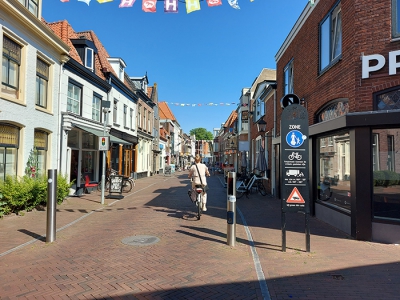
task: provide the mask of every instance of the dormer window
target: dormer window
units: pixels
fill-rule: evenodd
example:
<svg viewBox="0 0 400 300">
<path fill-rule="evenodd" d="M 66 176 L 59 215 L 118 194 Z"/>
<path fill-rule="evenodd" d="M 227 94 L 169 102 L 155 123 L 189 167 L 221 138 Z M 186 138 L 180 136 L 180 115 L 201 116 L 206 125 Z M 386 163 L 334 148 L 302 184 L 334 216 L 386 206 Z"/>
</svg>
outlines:
<svg viewBox="0 0 400 300">
<path fill-rule="evenodd" d="M 89 48 L 85 48 L 85 67 L 93 71 L 94 67 L 94 53 L 93 49 Z"/>
<path fill-rule="evenodd" d="M 119 77 L 122 81 L 124 77 L 124 67 L 120 62 L 119 67 Z"/>
<path fill-rule="evenodd" d="M 19 0 L 20 3 L 24 5 L 27 9 L 37 17 L 38 17 L 39 0 Z"/>
</svg>

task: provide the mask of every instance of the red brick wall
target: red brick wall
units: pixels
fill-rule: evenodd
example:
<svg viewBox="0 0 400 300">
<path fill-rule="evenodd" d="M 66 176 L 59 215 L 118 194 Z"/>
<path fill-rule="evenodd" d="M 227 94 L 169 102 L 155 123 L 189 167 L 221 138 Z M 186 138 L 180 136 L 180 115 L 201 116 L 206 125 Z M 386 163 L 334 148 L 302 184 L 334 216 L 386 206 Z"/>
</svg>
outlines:
<svg viewBox="0 0 400 300">
<path fill-rule="evenodd" d="M 310 126 L 315 123 L 315 115 L 327 102 L 339 98 L 349 98 L 349 112 L 373 111 L 373 93 L 400 84 L 400 75 L 388 76 L 388 51 L 400 50 L 400 41 L 391 42 L 391 1 L 361 0 L 341 0 L 342 18 L 342 59 L 322 74 L 319 73 L 319 24 L 338 0 L 326 0 L 318 2 L 311 14 L 288 48 L 277 63 L 278 101 L 284 96 L 283 86 L 284 68 L 293 57 L 294 61 L 294 93 L 306 100 Z M 379 54 L 384 55 L 387 62 L 385 67 L 367 79 L 362 79 L 361 56 L 362 51 L 364 55 Z M 278 110 L 278 132 L 279 134 L 280 115 L 282 111 L 279 103 Z"/>
</svg>

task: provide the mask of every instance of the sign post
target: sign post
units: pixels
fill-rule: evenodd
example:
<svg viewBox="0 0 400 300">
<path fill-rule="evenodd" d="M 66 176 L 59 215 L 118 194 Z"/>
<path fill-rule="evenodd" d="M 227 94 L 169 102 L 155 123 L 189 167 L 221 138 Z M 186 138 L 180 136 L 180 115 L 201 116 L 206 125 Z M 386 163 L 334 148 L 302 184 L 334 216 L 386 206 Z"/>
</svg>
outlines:
<svg viewBox="0 0 400 300">
<path fill-rule="evenodd" d="M 310 252 L 309 207 L 309 143 L 308 139 L 309 135 L 308 115 L 307 111 L 303 106 L 296 104 L 298 102 L 293 100 L 293 103 L 286 106 L 282 114 L 281 121 L 281 134 L 282 138 L 281 153 L 282 179 L 282 188 L 281 192 L 282 198 L 281 206 L 282 234 L 282 251 L 286 252 L 286 212 L 301 212 L 305 213 L 306 248 L 308 253 Z"/>
</svg>

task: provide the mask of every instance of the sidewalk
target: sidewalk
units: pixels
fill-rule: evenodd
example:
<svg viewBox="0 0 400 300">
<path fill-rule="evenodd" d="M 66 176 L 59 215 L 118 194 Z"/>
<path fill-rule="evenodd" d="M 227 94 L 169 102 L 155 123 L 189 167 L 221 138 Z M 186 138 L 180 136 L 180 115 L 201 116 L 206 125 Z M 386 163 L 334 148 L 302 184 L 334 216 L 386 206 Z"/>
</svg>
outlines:
<svg viewBox="0 0 400 300">
<path fill-rule="evenodd" d="M 195 207 L 186 195 L 189 184 L 186 172 L 178 172 L 169 177 L 160 175 L 137 180 L 134 189 L 121 200 L 107 199 L 104 207 L 100 202 L 100 193 L 96 192 L 79 198 L 69 198 L 57 208 L 57 236 L 55 242 L 46 244 L 43 237 L 46 231 L 46 211 L 29 212 L 22 216 L 10 216 L 0 220 L 0 299 L 396 299 L 400 293 L 400 246 L 355 241 L 336 229 L 314 218 L 310 218 L 311 238 L 311 252 L 305 252 L 304 214 L 287 214 L 287 251 L 282 253 L 281 236 L 280 201 L 271 197 L 252 194 L 237 200 L 237 235 L 235 248 L 226 245 L 226 190 L 222 184 L 222 175 L 208 177 L 210 187 L 208 209 L 200 220 L 196 220 Z"/>
</svg>

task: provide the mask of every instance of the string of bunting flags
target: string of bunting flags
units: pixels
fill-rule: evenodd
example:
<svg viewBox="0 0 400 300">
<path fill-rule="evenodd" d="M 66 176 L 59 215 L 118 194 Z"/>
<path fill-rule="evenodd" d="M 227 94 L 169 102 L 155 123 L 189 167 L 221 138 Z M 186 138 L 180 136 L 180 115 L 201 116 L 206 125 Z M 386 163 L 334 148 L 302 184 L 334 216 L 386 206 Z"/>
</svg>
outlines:
<svg viewBox="0 0 400 300">
<path fill-rule="evenodd" d="M 157 1 L 164 1 L 164 13 L 178 13 L 178 0 L 142 0 L 142 9 L 144 12 L 155 13 L 156 11 L 156 5 Z M 185 0 L 187 14 L 201 9 L 200 6 L 200 1 L 204 0 Z M 133 6 L 136 0 L 115 0 L 120 1 L 119 8 L 128 8 Z M 218 6 L 222 5 L 222 0 L 206 0 L 208 6 L 211 7 Z M 240 9 L 238 2 L 238 0 L 227 0 L 230 6 L 235 9 Z M 97 0 L 98 3 L 102 4 L 115 1 L 113 0 Z M 89 7 L 91 0 L 77 0 L 77 1 L 86 3 Z M 308 0 L 312 6 L 316 0 Z M 59 0 L 62 2 L 70 2 L 70 0 Z M 251 3 L 255 0 L 250 0 Z"/>
<path fill-rule="evenodd" d="M 211 103 L 213 102 L 207 103 L 203 103 L 191 104 L 183 103 L 169 102 L 165 102 L 165 103 L 177 106 L 185 107 L 189 107 L 206 106 L 228 106 L 233 105 L 248 106 L 248 104 L 239 104 L 234 102 L 230 103 Z"/>
</svg>

